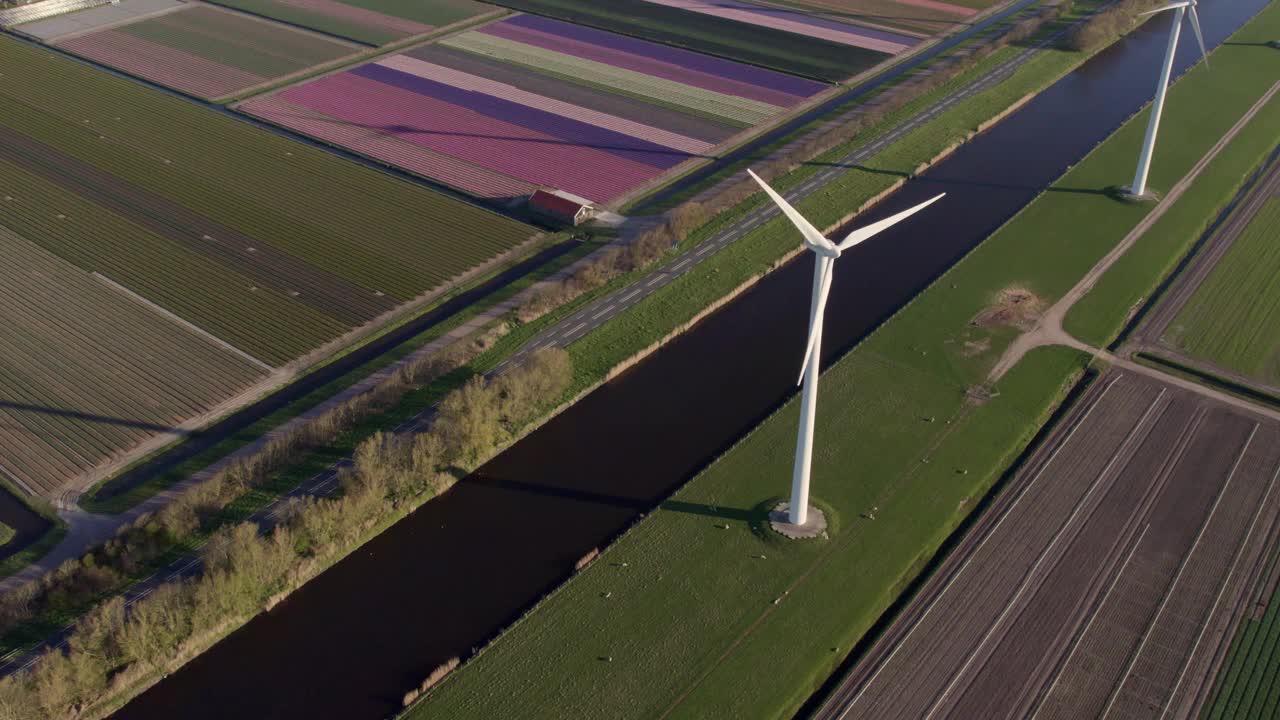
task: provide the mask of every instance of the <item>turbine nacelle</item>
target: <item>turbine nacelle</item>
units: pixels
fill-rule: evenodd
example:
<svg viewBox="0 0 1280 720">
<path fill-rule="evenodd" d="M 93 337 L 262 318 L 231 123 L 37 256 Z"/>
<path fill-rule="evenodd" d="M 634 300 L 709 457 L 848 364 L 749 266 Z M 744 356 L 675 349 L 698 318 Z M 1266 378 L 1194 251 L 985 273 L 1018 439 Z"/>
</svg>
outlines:
<svg viewBox="0 0 1280 720">
<path fill-rule="evenodd" d="M 1208 64 L 1207 50 L 1198 17 L 1197 6 L 1197 0 L 1181 0 L 1177 2 L 1173 2 L 1150 11 L 1139 13 L 1139 16 L 1153 15 L 1172 10 L 1185 10 L 1190 19 L 1192 29 L 1195 35 L 1207 68 Z"/>
<path fill-rule="evenodd" d="M 809 331 L 804 358 L 797 385 L 803 382 L 810 368 L 810 361 L 817 351 L 821 336 L 822 319 L 830 289 L 834 262 L 843 252 L 915 214 L 942 198 L 946 193 L 940 194 L 907 210 L 853 231 L 837 244 L 833 242 L 822 234 L 786 200 L 749 168 L 747 173 L 754 179 L 801 233 L 805 246 L 817 255 Z"/>
</svg>

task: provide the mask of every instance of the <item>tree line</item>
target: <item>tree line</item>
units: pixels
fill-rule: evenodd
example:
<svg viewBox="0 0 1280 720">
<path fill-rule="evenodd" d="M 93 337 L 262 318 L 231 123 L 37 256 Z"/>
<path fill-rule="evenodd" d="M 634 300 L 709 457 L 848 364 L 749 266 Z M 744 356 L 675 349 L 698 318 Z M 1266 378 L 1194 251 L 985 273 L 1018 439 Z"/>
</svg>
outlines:
<svg viewBox="0 0 1280 720">
<path fill-rule="evenodd" d="M 340 474 L 341 492 L 331 497 L 294 498 L 284 507 L 277 524 L 264 534 L 256 523 L 244 522 L 216 529 L 201 552 L 202 570 L 195 579 L 168 581 L 128 607 L 119 594 L 101 603 L 78 621 L 64 649 L 47 650 L 30 669 L 0 680 L 0 720 L 26 720 L 86 717 L 101 713 L 110 698 L 129 693 L 191 657 L 252 616 L 274 604 L 398 517 L 448 489 L 565 394 L 572 380 L 572 364 L 566 351 L 546 347 L 529 355 L 525 361 L 491 378 L 477 375 L 442 399 L 427 431 L 406 435 L 378 432 L 357 446 L 351 467 Z M 47 603 L 53 594 L 79 592 L 125 572 L 128 566 L 182 538 L 193 538 L 206 514 L 258 483 L 305 442 L 321 442 L 319 427 L 302 439 L 273 441 L 273 448 L 195 487 L 155 517 L 140 520 L 101 549 L 65 566 L 40 588 Z M 343 407 L 342 413 L 323 426 L 330 431 L 349 425 L 360 410 Z M 364 401 L 384 407 L 393 400 L 394 393 L 384 391 Z"/>
</svg>

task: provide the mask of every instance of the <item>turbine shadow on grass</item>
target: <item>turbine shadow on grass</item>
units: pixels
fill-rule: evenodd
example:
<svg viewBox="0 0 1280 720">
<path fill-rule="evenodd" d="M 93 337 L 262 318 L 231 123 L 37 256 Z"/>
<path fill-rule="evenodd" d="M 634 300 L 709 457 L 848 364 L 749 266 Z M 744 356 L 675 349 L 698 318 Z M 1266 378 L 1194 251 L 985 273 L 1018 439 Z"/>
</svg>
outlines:
<svg viewBox="0 0 1280 720">
<path fill-rule="evenodd" d="M 759 514 L 756 509 L 746 509 L 718 506 L 675 500 L 668 500 L 659 507 L 664 510 L 713 518 L 736 521 L 751 522 L 755 520 Z"/>
<path fill-rule="evenodd" d="M 142 421 L 101 415 L 72 410 L 20 403 L 0 399 L 0 409 L 4 409 L 19 412 L 35 413 L 95 423 L 121 426 L 155 432 L 186 436 L 196 436 L 199 432 Z"/>
</svg>

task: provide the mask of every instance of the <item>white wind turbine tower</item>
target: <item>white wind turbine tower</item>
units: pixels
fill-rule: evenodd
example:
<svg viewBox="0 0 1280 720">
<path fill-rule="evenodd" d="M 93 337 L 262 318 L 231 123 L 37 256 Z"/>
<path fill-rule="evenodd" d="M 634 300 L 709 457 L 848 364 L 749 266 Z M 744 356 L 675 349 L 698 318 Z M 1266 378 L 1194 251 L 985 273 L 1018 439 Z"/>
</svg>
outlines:
<svg viewBox="0 0 1280 720">
<path fill-rule="evenodd" d="M 803 393 L 788 520 L 790 525 L 801 527 L 808 523 L 810 469 L 821 353 L 821 340 L 825 307 L 830 288 L 835 260 L 845 251 L 907 218 L 942 198 L 944 193 L 907 210 L 854 231 L 838 244 L 826 238 L 781 196 L 749 169 L 749 174 L 765 191 L 802 234 L 805 246 L 815 254 L 815 262 L 809 332 L 799 383 L 803 381 Z"/>
<path fill-rule="evenodd" d="M 1155 142 L 1184 16 L 1189 11 L 1192 27 L 1207 65 L 1207 55 L 1196 9 L 1196 0 L 1181 0 L 1143 14 L 1147 15 L 1172 10 L 1176 13 L 1171 27 L 1170 36 L 1151 112 L 1144 142 L 1130 194 L 1133 198 L 1143 198 L 1146 193 L 1146 184 Z"/>
</svg>

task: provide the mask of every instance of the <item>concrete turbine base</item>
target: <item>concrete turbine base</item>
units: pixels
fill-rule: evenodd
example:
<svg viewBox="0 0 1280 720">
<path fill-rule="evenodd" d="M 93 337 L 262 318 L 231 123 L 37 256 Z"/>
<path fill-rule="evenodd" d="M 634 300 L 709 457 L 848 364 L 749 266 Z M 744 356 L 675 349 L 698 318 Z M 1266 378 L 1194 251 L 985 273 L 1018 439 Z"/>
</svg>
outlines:
<svg viewBox="0 0 1280 720">
<path fill-rule="evenodd" d="M 787 538 L 795 540 L 802 539 L 811 539 L 826 536 L 827 522 L 824 512 L 815 506 L 809 505 L 807 521 L 804 525 L 796 525 L 789 522 L 788 510 L 790 506 L 790 502 L 781 502 L 769 514 L 769 522 L 772 529 L 779 534 Z"/>
<path fill-rule="evenodd" d="M 1159 193 L 1148 188 L 1145 192 L 1140 195 L 1135 195 L 1129 187 L 1111 189 L 1110 194 L 1115 198 L 1123 202 L 1137 204 L 1158 202 L 1161 197 Z"/>
</svg>

